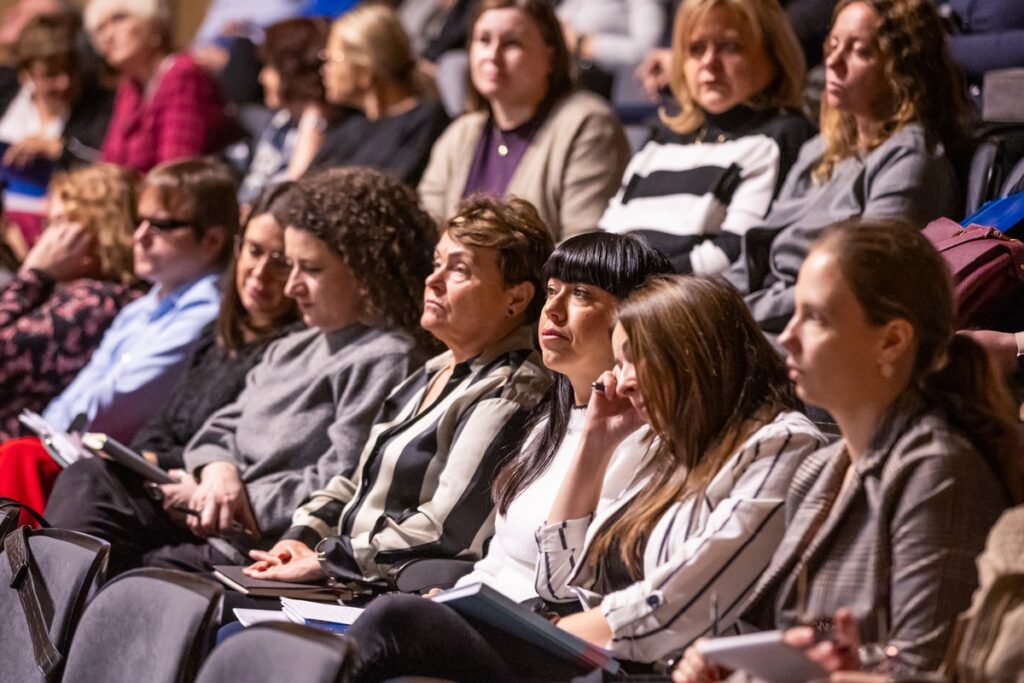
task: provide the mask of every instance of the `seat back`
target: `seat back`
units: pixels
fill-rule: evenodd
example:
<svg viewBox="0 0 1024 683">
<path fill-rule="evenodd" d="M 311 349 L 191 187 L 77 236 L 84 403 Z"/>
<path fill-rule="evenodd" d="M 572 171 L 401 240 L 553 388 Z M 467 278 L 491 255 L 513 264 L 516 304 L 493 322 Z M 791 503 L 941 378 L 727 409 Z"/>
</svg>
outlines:
<svg viewBox="0 0 1024 683">
<path fill-rule="evenodd" d="M 236 681 L 278 683 L 285 681 L 303 681 L 307 683 L 332 683 L 346 679 L 345 666 L 349 661 L 350 641 L 328 632 L 297 624 L 278 622 L 256 624 L 227 639 L 215 649 L 199 673 L 196 683 L 232 683 Z"/>
<path fill-rule="evenodd" d="M 5 546 L 0 548 L 0 663 L 0 680 L 24 682 L 54 680 L 60 676 L 60 662 L 65 655 L 85 606 L 104 580 L 109 549 L 108 543 L 85 534 L 63 530 L 45 529 L 30 531 L 13 531 L 11 536 L 23 534 L 31 556 L 21 580 L 12 586 L 14 575 Z M 55 651 L 51 661 L 53 668 L 48 679 L 37 663 L 36 654 L 39 645 L 34 646 L 28 619 L 19 592 L 19 585 L 23 591 L 32 587 L 49 641 Z"/>
<path fill-rule="evenodd" d="M 965 215 L 971 215 L 984 203 L 996 197 L 1001 186 L 1002 174 L 1003 140 L 998 137 L 991 137 L 981 141 L 975 149 L 972 156 L 966 184 L 967 189 L 964 203 Z"/>
<path fill-rule="evenodd" d="M 1005 197 L 1019 193 L 1024 192 L 1024 159 L 1021 159 L 1012 167 L 1002 185 L 1000 196 Z"/>
<path fill-rule="evenodd" d="M 71 645 L 64 674 L 65 683 L 83 683 L 97 681 L 108 683 L 187 683 L 193 680 L 212 643 L 216 625 L 219 621 L 223 591 L 219 584 L 195 575 L 168 569 L 144 568 L 122 574 L 105 586 L 87 606 Z"/>
</svg>

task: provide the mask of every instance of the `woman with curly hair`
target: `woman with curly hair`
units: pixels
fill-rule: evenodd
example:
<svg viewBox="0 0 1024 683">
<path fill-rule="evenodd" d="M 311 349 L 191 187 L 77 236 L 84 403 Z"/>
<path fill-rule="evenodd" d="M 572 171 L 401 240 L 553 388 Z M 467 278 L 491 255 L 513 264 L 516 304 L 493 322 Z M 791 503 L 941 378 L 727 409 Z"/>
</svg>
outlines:
<svg viewBox="0 0 1024 683">
<path fill-rule="evenodd" d="M 793 312 L 793 294 L 797 273 L 810 245 L 827 225 L 853 217 L 899 219 L 918 227 L 939 216 L 956 214 L 958 201 L 953 167 L 963 161 L 968 139 L 969 106 L 959 71 L 949 55 L 940 17 L 930 0 L 842 0 L 835 8 L 832 28 L 825 46 L 826 83 L 820 119 L 821 134 L 804 145 L 763 225 L 775 236 L 771 242 L 762 229 L 747 233 L 740 258 L 726 274 L 747 295 L 747 302 L 763 330 L 779 334 Z"/>
<path fill-rule="evenodd" d="M 367 169 L 333 170 L 299 182 L 287 192 L 283 217 L 285 254 L 291 266 L 284 292 L 295 301 L 308 328 L 274 342 L 247 376 L 245 387 L 236 399 L 209 417 L 182 454 L 187 472 L 176 472 L 177 483 L 161 486 L 160 502 L 125 484 L 114 468 L 94 466 L 71 467 L 59 478 L 46 513 L 55 526 L 89 532 L 111 542 L 111 568 L 114 573 L 143 563 L 206 570 L 214 563 L 241 563 L 247 550 L 264 546 L 259 538 L 276 539 L 287 527 L 291 511 L 338 472 L 350 472 L 385 397 L 417 363 L 419 355 L 413 335 L 436 226 L 419 207 L 414 192 L 392 179 Z M 177 510 L 188 508 L 185 518 Z"/>
<path fill-rule="evenodd" d="M 134 174 L 112 165 L 102 164 L 61 174 L 54 178 L 49 191 L 48 227 L 26 257 L 16 277 L 0 290 L 0 441 L 25 434 L 16 416 L 25 409 L 39 412 L 71 382 L 90 357 L 119 310 L 143 292 L 134 276 L 132 264 L 132 234 L 135 228 L 136 184 Z"/>
</svg>

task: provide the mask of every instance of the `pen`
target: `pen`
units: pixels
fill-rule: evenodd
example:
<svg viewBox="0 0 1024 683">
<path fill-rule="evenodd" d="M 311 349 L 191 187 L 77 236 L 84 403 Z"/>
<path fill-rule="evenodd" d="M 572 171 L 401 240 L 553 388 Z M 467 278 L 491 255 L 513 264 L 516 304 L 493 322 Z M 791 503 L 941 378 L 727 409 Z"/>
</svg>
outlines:
<svg viewBox="0 0 1024 683">
<path fill-rule="evenodd" d="M 252 537 L 256 536 L 253 532 L 236 521 L 230 524 L 229 531 L 242 534 L 246 536 Z M 199 517 L 201 516 L 201 512 L 192 508 L 182 505 L 172 505 L 170 509 L 188 515 Z"/>
</svg>

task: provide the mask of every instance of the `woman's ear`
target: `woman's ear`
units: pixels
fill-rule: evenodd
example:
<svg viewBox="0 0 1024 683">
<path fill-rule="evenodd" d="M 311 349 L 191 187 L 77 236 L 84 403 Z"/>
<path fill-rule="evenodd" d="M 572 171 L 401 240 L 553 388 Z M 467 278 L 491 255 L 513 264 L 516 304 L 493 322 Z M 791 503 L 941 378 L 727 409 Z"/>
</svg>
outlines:
<svg viewBox="0 0 1024 683">
<path fill-rule="evenodd" d="M 901 318 L 896 318 L 885 323 L 881 338 L 881 345 L 879 361 L 882 366 L 896 367 L 902 363 L 904 358 L 911 359 L 915 338 L 914 329 L 910 322 Z"/>
<path fill-rule="evenodd" d="M 536 291 L 535 285 L 527 280 L 507 288 L 508 297 L 507 310 L 511 316 L 519 315 L 524 312 L 532 301 Z"/>
</svg>

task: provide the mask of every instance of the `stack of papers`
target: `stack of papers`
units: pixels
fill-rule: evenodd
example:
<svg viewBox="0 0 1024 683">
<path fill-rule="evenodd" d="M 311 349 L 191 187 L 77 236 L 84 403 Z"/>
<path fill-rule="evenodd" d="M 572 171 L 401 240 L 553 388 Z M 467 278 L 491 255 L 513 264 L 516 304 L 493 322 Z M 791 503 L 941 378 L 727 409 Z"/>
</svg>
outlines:
<svg viewBox="0 0 1024 683">
<path fill-rule="evenodd" d="M 281 598 L 282 610 L 264 610 L 236 608 L 234 612 L 240 623 L 245 627 L 264 621 L 288 621 L 307 625 L 337 633 L 343 633 L 363 612 L 362 608 L 308 601 L 289 598 Z"/>
</svg>

